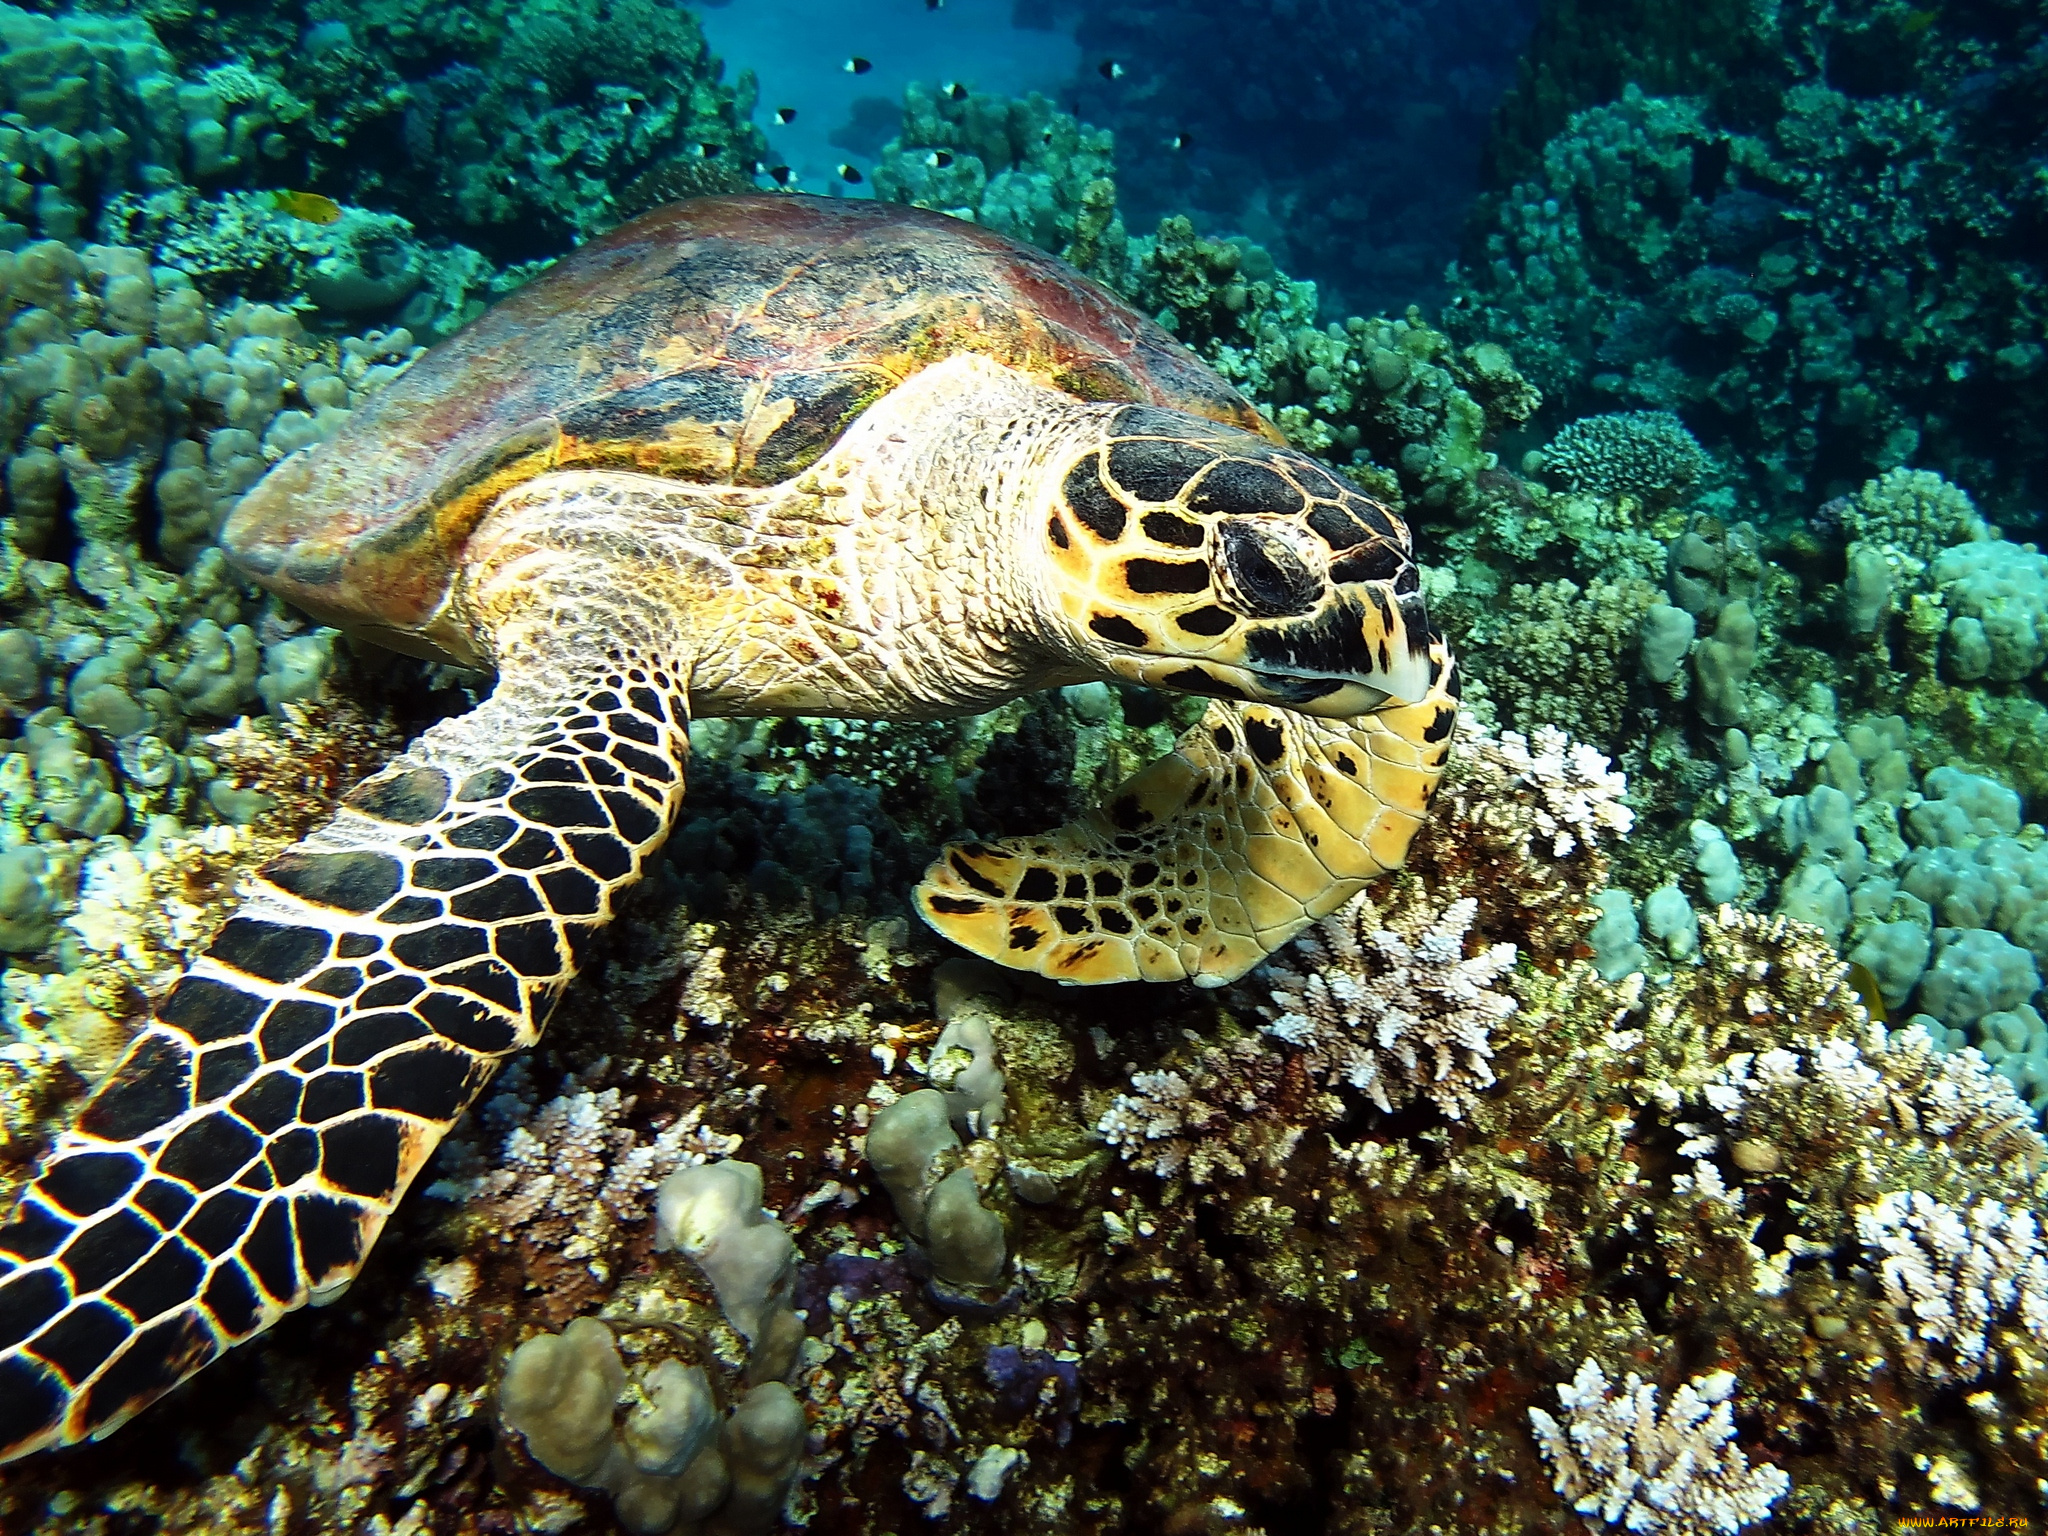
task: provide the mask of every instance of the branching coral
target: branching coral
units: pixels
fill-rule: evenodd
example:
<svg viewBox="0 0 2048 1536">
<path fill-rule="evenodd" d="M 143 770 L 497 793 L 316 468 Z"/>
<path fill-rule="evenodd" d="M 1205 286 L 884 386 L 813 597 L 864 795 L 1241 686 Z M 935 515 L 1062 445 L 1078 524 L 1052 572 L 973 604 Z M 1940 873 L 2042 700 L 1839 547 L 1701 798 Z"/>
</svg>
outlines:
<svg viewBox="0 0 2048 1536">
<path fill-rule="evenodd" d="M 1251 1165 L 1276 1170 L 1291 1156 L 1309 1124 L 1341 1115 L 1342 1102 L 1327 1094 L 1311 1095 L 1309 1104 L 1297 1109 L 1287 1102 L 1301 1095 L 1286 1080 L 1300 1071 L 1288 1058 L 1250 1038 L 1240 1037 L 1221 1044 L 1201 1045 L 1187 1073 L 1171 1068 L 1132 1074 L 1129 1092 L 1119 1093 L 1097 1123 L 1098 1133 L 1128 1161 L 1163 1178 L 1183 1174 L 1198 1187 L 1246 1177 Z"/>
<path fill-rule="evenodd" d="M 1803 515 L 1843 483 L 1909 463 L 1936 468 L 2024 509 L 2037 462 L 2044 372 L 2034 307 L 2041 288 L 2038 181 L 2041 59 L 2018 9 L 1996 6 L 1935 30 L 1917 30 L 1900 10 L 1860 11 L 1794 0 L 1739 26 L 1711 12 L 1695 22 L 1705 41 L 1673 13 L 1629 27 L 1542 26 L 1524 69 L 1545 94 L 1574 89 L 1586 110 L 1542 123 L 1548 142 L 1511 137 L 1531 120 L 1504 114 L 1494 156 L 1527 166 L 1526 178 L 1482 196 L 1472 215 L 1449 328 L 1507 345 L 1553 401 L 1572 409 L 1625 406 L 1677 411 L 1729 468 L 1787 517 Z M 1741 89 L 1691 95 L 1726 66 L 1703 61 L 1716 48 L 1755 54 Z M 1650 57 L 1588 65 L 1591 55 L 1634 39 Z"/>
<path fill-rule="evenodd" d="M 1962 1209 L 1918 1191 L 1893 1191 L 1857 1212 L 1857 1234 L 1872 1255 L 1885 1299 L 1894 1310 L 1905 1361 L 1914 1372 L 1939 1380 L 1970 1380 L 1987 1373 L 1994 1365 L 1993 1329 L 2002 1322 L 2014 1324 L 2032 1341 L 2048 1337 L 2048 1252 L 2033 1211 L 2011 1209 L 1992 1199 Z"/>
<path fill-rule="evenodd" d="M 1506 772 L 1515 786 L 1533 793 L 1529 803 L 1534 836 L 1548 841 L 1550 854 L 1563 858 L 1582 844 L 1597 845 L 1605 836 L 1626 837 L 1634 825 L 1634 813 L 1623 803 L 1627 788 L 1626 775 L 1610 768 L 1608 757 L 1587 744 L 1570 740 L 1564 731 L 1551 725 L 1536 728 L 1533 741 L 1516 731 L 1503 731 L 1496 745 L 1476 742 L 1482 764 Z"/>
<path fill-rule="evenodd" d="M 436 1188 L 470 1202 L 493 1230 L 571 1260 L 602 1260 L 618 1227 L 645 1220 L 654 1188 L 677 1167 L 732 1155 L 740 1140 L 704 1128 L 697 1110 L 686 1111 L 648 1141 L 623 1121 L 635 1102 L 615 1088 L 595 1090 L 575 1086 L 533 1110 L 518 1096 L 516 1080 L 486 1104 L 481 1114 L 486 1127 L 505 1127 L 495 1168 Z"/>
<path fill-rule="evenodd" d="M 1304 1050 L 1315 1076 L 1362 1090 L 1383 1110 L 1425 1096 L 1453 1119 L 1465 1116 L 1479 1092 L 1493 1084 L 1491 1034 L 1518 1004 L 1492 985 L 1515 964 L 1516 946 L 1496 943 L 1469 957 L 1463 951 L 1478 901 L 1467 896 L 1438 911 L 1417 903 L 1383 927 L 1377 907 L 1363 897 L 1310 932 L 1284 960 L 1275 963 L 1266 1032 Z"/>
<path fill-rule="evenodd" d="M 1708 472 L 1712 462 L 1678 417 L 1666 411 L 1638 411 L 1598 415 L 1575 420 L 1560 430 L 1542 454 L 1542 469 L 1562 479 L 1569 488 L 1599 496 L 1629 495 L 1661 503 L 1678 499 Z"/>
<path fill-rule="evenodd" d="M 1588 1357 L 1572 1381 L 1557 1388 L 1564 1423 L 1541 1408 L 1530 1408 L 1529 1418 L 1554 1471 L 1554 1487 L 1579 1512 L 1634 1531 L 1696 1536 L 1733 1532 L 1769 1516 L 1772 1507 L 1790 1488 L 1790 1478 L 1777 1466 L 1754 1466 L 1735 1444 L 1731 1402 L 1737 1379 L 1726 1370 L 1695 1377 L 1679 1386 L 1664 1407 L 1658 1389 L 1631 1373 L 1617 1396 L 1598 1363 Z"/>
</svg>

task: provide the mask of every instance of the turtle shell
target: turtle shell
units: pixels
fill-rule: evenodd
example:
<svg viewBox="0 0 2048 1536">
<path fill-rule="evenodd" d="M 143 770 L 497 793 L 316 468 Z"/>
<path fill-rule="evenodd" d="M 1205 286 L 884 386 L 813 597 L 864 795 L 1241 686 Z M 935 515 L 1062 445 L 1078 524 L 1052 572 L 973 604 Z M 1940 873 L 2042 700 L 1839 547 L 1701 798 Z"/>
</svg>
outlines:
<svg viewBox="0 0 2048 1536">
<path fill-rule="evenodd" d="M 962 351 L 984 354 L 1083 399 L 1152 403 L 1274 436 L 1257 412 L 1160 327 L 1050 255 L 941 214 L 876 202 L 768 194 L 697 199 L 660 208 L 577 250 L 424 356 L 353 415 L 334 438 L 283 461 L 239 503 L 222 534 L 227 555 L 258 580 L 325 619 L 407 649 L 435 649 L 419 632 L 441 605 L 466 538 L 493 500 L 511 485 L 553 469 L 618 467 L 702 483 L 766 486 L 811 465 L 865 408 L 918 370 Z"/>
</svg>

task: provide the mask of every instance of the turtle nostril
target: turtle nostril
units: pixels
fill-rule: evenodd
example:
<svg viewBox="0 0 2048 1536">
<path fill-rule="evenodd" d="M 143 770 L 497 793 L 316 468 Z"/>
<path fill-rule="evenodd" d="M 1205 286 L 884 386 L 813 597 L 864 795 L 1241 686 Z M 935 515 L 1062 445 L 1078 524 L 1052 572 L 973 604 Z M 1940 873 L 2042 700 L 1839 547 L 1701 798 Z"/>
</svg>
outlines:
<svg viewBox="0 0 2048 1536">
<path fill-rule="evenodd" d="M 1324 593 L 1324 582 L 1289 541 L 1272 531 L 1258 528 L 1246 520 L 1225 520 L 1218 528 L 1219 585 L 1227 601 L 1250 617 L 1275 618 L 1297 615 L 1311 610 Z"/>
</svg>

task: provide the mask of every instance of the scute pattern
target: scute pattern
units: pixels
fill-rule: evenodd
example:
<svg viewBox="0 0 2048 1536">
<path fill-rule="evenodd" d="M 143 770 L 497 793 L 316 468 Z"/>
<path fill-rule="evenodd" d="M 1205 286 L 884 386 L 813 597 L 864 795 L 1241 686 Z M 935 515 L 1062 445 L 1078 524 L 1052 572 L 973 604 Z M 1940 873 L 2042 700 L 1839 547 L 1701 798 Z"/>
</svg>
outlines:
<svg viewBox="0 0 2048 1536">
<path fill-rule="evenodd" d="M 241 910 L 175 988 L 44 1164 L 0 1236 L 0 1457 L 106 1434 L 209 1360 L 299 1306 L 338 1295 L 435 1144 L 508 1054 L 529 1044 L 573 969 L 573 944 L 664 836 L 682 792 L 687 720 L 682 678 L 659 664 L 616 656 L 552 710 L 523 715 L 525 730 L 504 729 L 503 762 L 475 764 L 476 717 L 431 731 L 413 750 L 351 795 L 335 821 L 252 876 Z M 514 840 L 524 856 L 516 870 L 475 850 Z M 598 711 L 631 732 L 590 731 Z"/>
<path fill-rule="evenodd" d="M 1455 665 L 1422 606 L 1405 526 L 1388 510 L 1307 458 L 1227 428 L 1142 406 L 1104 413 L 1102 441 L 1087 445 L 1060 482 L 1046 552 L 1072 623 L 1115 650 L 1108 664 L 1129 680 L 1218 699 L 1172 755 L 1132 777 L 1108 805 L 1047 836 L 948 848 L 917 889 L 919 910 L 938 931 L 984 957 L 1074 983 L 1190 979 L 1209 986 L 1230 980 L 1402 861 L 1440 780 L 1456 710 Z"/>
<path fill-rule="evenodd" d="M 1100 810 L 1048 836 L 947 849 L 917 897 L 935 928 L 996 961 L 1074 982 L 1233 977 L 1402 858 L 1440 777 L 1455 711 L 1455 666 L 1425 612 L 1406 530 L 1394 514 L 1303 455 L 1167 334 L 1048 258 L 959 221 L 863 201 L 778 197 L 712 200 L 660 211 L 578 251 L 413 366 L 323 445 L 285 460 L 241 501 L 222 539 L 228 557 L 279 595 L 408 648 L 499 668 L 497 692 L 349 795 L 335 821 L 268 866 L 0 1225 L 0 1460 L 109 1431 L 179 1380 L 294 1307 L 339 1295 L 435 1143 L 504 1057 L 535 1039 L 589 935 L 667 832 L 682 794 L 688 700 L 708 714 L 842 714 L 918 720 L 974 712 L 1081 677 L 1115 678 L 1217 699 L 1198 727 Z"/>
<path fill-rule="evenodd" d="M 946 215 L 864 200 L 774 194 L 694 199 L 656 210 L 580 247 L 427 355 L 370 400 L 336 439 L 287 464 L 244 496 L 223 536 L 231 555 L 270 586 L 329 621 L 407 628 L 424 621 L 460 564 L 463 540 L 503 492 L 552 469 L 641 470 L 680 482 L 766 487 L 786 482 L 815 463 L 869 407 L 926 368 L 965 353 L 982 355 L 1081 401 L 1149 402 L 1134 421 L 1177 422 L 1179 410 L 1271 433 L 1259 414 L 1159 326 L 1045 253 Z"/>
<path fill-rule="evenodd" d="M 1050 517 L 1047 551 L 1069 621 L 1130 655 L 1110 659 L 1118 674 L 1149 686 L 1343 717 L 1422 697 L 1434 686 L 1430 648 L 1437 638 L 1421 602 L 1407 529 L 1393 512 L 1301 454 L 1275 447 L 1248 433 L 1147 407 L 1128 407 L 1103 414 L 1103 441 L 1082 453 L 1067 471 Z"/>
<path fill-rule="evenodd" d="M 1122 786 L 1108 804 L 1049 835 L 951 847 L 929 870 L 915 897 L 928 922 L 955 942 L 994 961 L 1075 983 L 1190 980 L 1209 987 L 1232 981 L 1313 922 L 1337 910 L 1376 876 L 1399 867 L 1436 791 L 1448 754 L 1447 739 L 1420 739 L 1437 721 L 1455 718 L 1448 653 L 1437 640 L 1438 682 L 1419 703 L 1336 723 L 1253 705 L 1213 704 L 1170 756 L 1143 769 Z"/>
</svg>

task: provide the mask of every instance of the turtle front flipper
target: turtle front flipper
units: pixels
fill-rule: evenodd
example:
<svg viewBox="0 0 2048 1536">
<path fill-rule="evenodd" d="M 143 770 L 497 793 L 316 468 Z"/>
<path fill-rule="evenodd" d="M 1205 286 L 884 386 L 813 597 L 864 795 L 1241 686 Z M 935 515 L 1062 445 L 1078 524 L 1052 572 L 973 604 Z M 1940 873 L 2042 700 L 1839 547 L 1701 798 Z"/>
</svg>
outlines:
<svg viewBox="0 0 2048 1536">
<path fill-rule="evenodd" d="M 1422 700 L 1348 720 L 1324 720 L 1261 706 L 1215 702 L 1169 755 L 1132 776 L 1104 806 L 1047 835 L 948 846 L 916 889 L 918 909 L 939 933 L 987 959 L 1070 983 L 1190 980 L 1217 987 L 1240 976 L 1311 923 L 1338 909 L 1375 877 L 1401 865 L 1442 775 L 1456 706 L 1441 681 Z"/>
<path fill-rule="evenodd" d="M 255 873 L 239 910 L 176 986 L 41 1166 L 0 1233 L 0 1460 L 106 1434 L 218 1355 L 297 1307 L 338 1296 L 433 1148 L 507 1055 L 531 1043 L 574 970 L 577 940 L 610 918 L 613 899 L 665 837 L 682 794 L 687 740 L 685 677 L 665 660 L 625 654 L 564 657 L 536 644 L 479 710 L 434 727 L 408 752 L 348 796 L 336 819 Z"/>
</svg>

